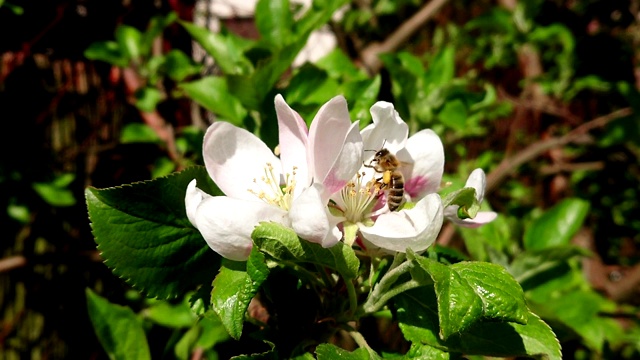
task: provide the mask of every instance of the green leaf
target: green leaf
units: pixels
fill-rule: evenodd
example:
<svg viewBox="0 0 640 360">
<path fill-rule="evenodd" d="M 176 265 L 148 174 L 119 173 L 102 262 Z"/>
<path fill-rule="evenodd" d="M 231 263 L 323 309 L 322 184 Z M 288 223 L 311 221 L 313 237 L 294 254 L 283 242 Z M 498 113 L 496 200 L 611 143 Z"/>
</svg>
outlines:
<svg viewBox="0 0 640 360">
<path fill-rule="evenodd" d="M 407 340 L 416 343 L 428 345 L 449 352 L 457 352 L 469 355 L 480 355 L 502 357 L 526 356 L 553 360 L 561 358 L 560 344 L 549 326 L 533 313 L 527 312 L 526 325 L 507 322 L 478 322 L 471 326 L 466 332 L 453 335 L 446 340 L 440 339 L 438 325 L 438 301 L 432 288 L 426 287 L 421 287 L 400 294 L 394 298 L 397 309 L 397 316 L 401 330 Z"/>
<path fill-rule="evenodd" d="M 481 320 L 508 321 L 526 323 L 528 310 L 525 303 L 523 291 L 520 286 L 505 269 L 495 264 L 479 262 L 461 262 L 448 266 L 444 265 L 433 260 L 411 254 L 410 258 L 423 270 L 427 272 L 434 282 L 436 292 L 441 338 L 446 339 L 456 333 L 464 332 L 473 324 Z"/>
<path fill-rule="evenodd" d="M 96 334 L 102 346 L 111 359 L 125 360 L 127 359 L 138 360 L 151 359 L 151 356 L 144 330 L 141 322 L 130 308 L 110 303 L 109 301 L 96 294 L 90 289 L 86 288 L 86 292 L 88 313 Z"/>
<path fill-rule="evenodd" d="M 359 119 L 361 129 L 365 124 L 364 119 L 369 119 L 370 115 L 369 111 L 373 104 L 377 101 L 380 90 L 381 82 L 381 75 L 377 75 L 371 79 L 367 79 L 345 83 L 343 87 L 345 96 L 348 99 L 355 99 L 349 102 L 350 111 L 349 111 L 351 119 Z"/>
<path fill-rule="evenodd" d="M 349 360 L 371 360 L 370 356 L 366 349 L 362 348 L 359 348 L 352 352 L 343 349 L 331 344 L 325 343 L 317 346 L 315 351 L 317 356 L 317 360 L 342 360 L 340 359 Z"/>
<path fill-rule="evenodd" d="M 605 298 L 590 289 L 582 290 L 563 293 L 548 299 L 544 304 L 532 304 L 538 308 L 544 308 L 545 317 L 554 323 L 558 322 L 568 327 L 581 337 L 583 342 L 590 348 L 598 352 L 602 351 L 605 342 L 609 337 L 617 332 L 621 332 L 620 325 L 613 319 L 600 315 L 604 312 L 614 313 L 617 307 L 615 303 Z"/>
<path fill-rule="evenodd" d="M 187 301 L 174 305 L 171 304 L 165 301 L 157 301 L 143 311 L 144 315 L 149 319 L 154 322 L 165 327 L 176 328 L 190 327 L 194 325 L 197 319 L 189 306 Z"/>
<path fill-rule="evenodd" d="M 589 256 L 590 252 L 583 248 L 572 245 L 562 245 L 543 249 L 526 251 L 517 255 L 509 267 L 510 272 L 516 279 L 520 283 L 525 287 L 524 283 L 532 280 L 543 273 L 563 264 L 571 258 L 578 256 Z"/>
<path fill-rule="evenodd" d="M 126 124 L 122 130 L 120 137 L 120 142 L 124 144 L 133 143 L 154 143 L 156 144 L 161 143 L 161 140 L 156 132 L 152 128 L 147 125 L 143 123 L 130 123 Z"/>
<path fill-rule="evenodd" d="M 158 88 L 153 87 L 145 86 L 147 87 L 142 87 L 137 90 L 134 95 L 136 100 L 135 101 L 135 106 L 140 110 L 144 112 L 153 112 L 156 108 L 158 104 L 164 99 L 164 95 Z"/>
<path fill-rule="evenodd" d="M 474 218 L 481 207 L 476 198 L 476 189 L 469 187 L 466 188 L 460 189 L 446 195 L 443 200 L 443 206 L 446 207 L 452 205 L 456 205 L 460 207 L 457 212 L 457 216 L 462 219 Z"/>
<path fill-rule="evenodd" d="M 67 188 L 75 178 L 75 174 L 69 173 L 57 176 L 53 181 L 46 183 L 39 182 L 32 184 L 32 188 L 36 191 L 41 198 L 49 204 L 56 207 L 62 207 L 73 206 L 76 202 L 73 192 Z"/>
<path fill-rule="evenodd" d="M 184 203 L 187 185 L 192 179 L 197 179 L 199 188 L 213 195 L 221 194 L 209 178 L 203 166 L 190 168 L 164 178 L 104 189 L 88 188 L 84 191 L 94 236 L 106 264 L 116 275 L 125 279 L 128 283 L 149 296 L 167 299 L 178 297 L 204 283 L 210 282 L 213 277 L 220 259 L 208 246 L 198 231 L 191 224 L 187 218 Z"/>
<path fill-rule="evenodd" d="M 455 47 L 451 45 L 444 48 L 436 54 L 436 55 L 428 65 L 427 68 L 426 79 L 425 83 L 431 86 L 438 85 L 440 86 L 449 84 L 453 80 L 455 73 Z"/>
<path fill-rule="evenodd" d="M 119 25 L 116 29 L 115 34 L 115 38 L 123 55 L 130 61 L 139 61 L 141 56 L 142 36 L 141 32 L 135 28 L 131 26 L 125 25 Z"/>
<path fill-rule="evenodd" d="M 84 52 L 84 56 L 89 59 L 103 61 L 120 67 L 124 67 L 128 66 L 128 58 L 122 51 L 118 43 L 114 41 L 105 41 L 103 42 L 95 42 L 89 45 L 89 46 Z"/>
<path fill-rule="evenodd" d="M 188 22 L 180 21 L 180 23 L 187 31 L 204 49 L 208 54 L 212 56 L 225 75 L 245 75 L 250 74 L 253 70 L 253 66 L 243 53 L 246 48 L 246 44 L 236 40 L 233 35 L 226 35 L 212 32 L 207 29 L 194 25 Z"/>
<path fill-rule="evenodd" d="M 411 347 L 402 359 L 415 359 L 450 360 L 455 360 L 464 359 L 461 353 L 457 353 L 455 352 L 451 353 L 432 346 L 417 343 L 413 343 Z"/>
<path fill-rule="evenodd" d="M 246 311 L 250 302 L 268 276 L 269 270 L 265 263 L 264 255 L 254 247 L 246 263 L 242 262 L 236 262 L 224 259 L 219 273 L 213 282 L 213 290 L 211 296 L 212 306 L 214 310 L 218 315 L 223 325 L 231 337 L 237 340 L 242 334 L 242 330 Z"/>
<path fill-rule="evenodd" d="M 247 111 L 239 100 L 231 94 L 227 85 L 226 79 L 222 77 L 210 76 L 194 81 L 180 84 L 180 88 L 183 89 L 188 96 L 208 110 L 218 115 L 223 119 L 228 121 L 238 126 L 242 126 L 243 120 L 247 115 Z"/>
<path fill-rule="evenodd" d="M 317 264 L 328 267 L 335 270 L 347 279 L 352 279 L 357 276 L 359 261 L 351 247 L 339 242 L 331 248 L 324 248 L 319 244 L 313 243 L 300 238 L 296 235 L 294 231 L 279 224 L 273 223 L 262 223 L 252 232 L 252 237 L 257 247 L 263 252 L 275 259 L 282 261 L 307 262 Z"/>
<path fill-rule="evenodd" d="M 455 99 L 450 101 L 447 101 L 442 109 L 438 114 L 439 121 L 446 126 L 458 131 L 464 131 L 467 125 L 467 121 L 468 115 L 467 108 L 463 101 L 459 99 Z"/>
<path fill-rule="evenodd" d="M 291 31 L 293 24 L 293 17 L 290 8 L 290 4 L 288 0 L 261 0 L 256 4 L 255 17 L 255 24 L 262 38 L 270 47 L 281 48 L 288 43 L 291 37 Z"/>
<path fill-rule="evenodd" d="M 575 198 L 567 198 L 550 209 L 532 223 L 526 230 L 524 236 L 524 244 L 525 248 L 531 250 L 563 245 L 568 245 L 571 239 L 577 232 L 580 228 L 586 217 L 590 206 L 587 201 Z"/>
<path fill-rule="evenodd" d="M 152 47 L 154 39 L 162 34 L 165 28 L 167 27 L 177 20 L 178 20 L 178 14 L 172 11 L 165 15 L 157 15 L 152 17 L 146 30 L 142 35 L 141 44 L 141 54 L 144 56 L 150 56 Z"/>
<path fill-rule="evenodd" d="M 165 55 L 165 62 L 164 64 L 165 70 L 170 78 L 175 81 L 179 82 L 190 76 L 198 74 L 200 71 L 201 66 L 195 63 L 192 58 L 188 56 L 183 52 L 177 49 L 173 49 Z"/>
</svg>

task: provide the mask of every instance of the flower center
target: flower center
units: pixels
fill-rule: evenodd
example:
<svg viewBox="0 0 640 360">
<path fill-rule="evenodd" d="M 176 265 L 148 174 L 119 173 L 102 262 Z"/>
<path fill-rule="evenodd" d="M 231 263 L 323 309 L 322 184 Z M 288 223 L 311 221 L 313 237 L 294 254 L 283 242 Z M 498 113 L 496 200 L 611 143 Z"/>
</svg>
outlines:
<svg viewBox="0 0 640 360">
<path fill-rule="evenodd" d="M 258 185 L 259 191 L 252 189 L 248 189 L 249 192 L 253 194 L 266 203 L 279 207 L 287 211 L 290 209 L 293 199 L 293 194 L 296 184 L 295 178 L 297 167 L 294 166 L 292 173 L 286 173 L 284 179 L 284 185 L 281 186 L 279 176 L 277 176 L 271 163 L 267 163 L 264 168 L 264 175 L 259 179 L 254 178 L 253 182 Z"/>
<path fill-rule="evenodd" d="M 361 173 L 358 173 L 355 178 L 351 181 L 341 190 L 340 195 L 344 203 L 345 208 L 343 209 L 344 217 L 349 221 L 353 223 L 361 222 L 366 219 L 370 218 L 372 214 L 371 211 L 377 200 L 379 191 L 379 185 L 373 176 L 371 180 L 364 182 L 365 172 Z"/>
</svg>

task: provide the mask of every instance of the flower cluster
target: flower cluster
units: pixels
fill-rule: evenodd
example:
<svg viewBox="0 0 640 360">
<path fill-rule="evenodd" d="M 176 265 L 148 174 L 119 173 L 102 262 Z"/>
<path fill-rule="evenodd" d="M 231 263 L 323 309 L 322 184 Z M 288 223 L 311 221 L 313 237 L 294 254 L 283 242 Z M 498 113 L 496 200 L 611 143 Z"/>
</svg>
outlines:
<svg viewBox="0 0 640 360">
<path fill-rule="evenodd" d="M 308 129 L 303 119 L 279 95 L 274 99 L 279 129 L 279 158 L 262 141 L 248 131 L 225 122 L 216 122 L 209 127 L 204 138 L 203 153 L 207 172 L 226 196 L 212 196 L 198 189 L 195 179 L 188 185 L 185 201 L 187 216 L 214 251 L 231 260 L 246 260 L 252 247 L 251 234 L 258 222 L 271 221 L 290 227 L 303 239 L 329 247 L 340 241 L 356 245 L 368 251 L 405 252 L 408 247 L 417 252 L 425 251 L 435 240 L 445 217 L 462 226 L 474 227 L 493 220 L 497 214 L 490 212 L 480 212 L 474 219 L 458 219 L 456 205 L 444 208 L 438 192 L 442 180 L 444 161 L 443 144 L 432 130 L 423 130 L 408 138 L 408 127 L 389 102 L 377 102 L 371 109 L 373 123 L 360 131 L 358 121 L 351 123 L 345 99 L 340 96 L 333 98 L 320 109 Z M 484 172 L 477 168 L 470 176 L 465 187 L 475 187 L 477 200 L 482 201 L 485 184 Z M 412 204 L 395 211 L 389 211 L 390 189 L 397 188 L 394 196 L 402 195 L 402 203 Z M 399 166 L 381 168 L 377 153 L 384 148 Z"/>
</svg>

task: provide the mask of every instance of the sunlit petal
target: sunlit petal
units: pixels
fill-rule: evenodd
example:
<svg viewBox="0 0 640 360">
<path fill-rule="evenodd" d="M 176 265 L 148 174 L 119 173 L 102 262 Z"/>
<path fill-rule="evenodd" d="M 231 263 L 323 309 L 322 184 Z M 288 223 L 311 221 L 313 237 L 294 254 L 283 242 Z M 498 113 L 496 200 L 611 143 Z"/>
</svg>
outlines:
<svg viewBox="0 0 640 360">
<path fill-rule="evenodd" d="M 276 182 L 275 186 L 279 186 L 281 170 L 280 161 L 262 141 L 248 131 L 225 122 L 220 121 L 213 124 L 208 128 L 204 138 L 203 153 L 205 165 L 210 176 L 222 191 L 228 196 L 240 199 L 256 199 L 255 195 L 248 191 L 251 189 L 258 193 L 270 185 L 261 180 L 265 175 L 265 168 L 269 163 L 273 168 L 273 176 Z"/>
<path fill-rule="evenodd" d="M 324 201 L 328 200 L 329 196 L 341 190 L 353 177 L 358 171 L 362 165 L 363 145 L 359 129 L 359 122 L 352 123 L 342 142 L 341 149 L 332 165 L 328 169 L 327 174 L 316 174 L 319 178 L 315 180 L 324 184 L 325 192 L 323 196 Z M 322 151 L 320 148 L 318 151 Z"/>
<path fill-rule="evenodd" d="M 322 188 L 322 184 L 314 184 L 303 192 L 299 197 L 295 199 L 289 212 L 289 216 L 293 230 L 303 239 L 326 246 L 334 245 L 340 238 L 335 238 L 337 227 L 336 229 L 337 221 L 330 221 L 329 214 L 326 204 L 321 198 Z"/>
<path fill-rule="evenodd" d="M 286 211 L 262 202 L 236 199 L 224 196 L 207 197 L 201 202 L 196 211 L 195 218 L 196 226 L 209 246 L 215 251 L 224 257 L 233 260 L 242 261 L 247 259 L 252 247 L 251 234 L 255 227 L 262 221 L 272 221 L 288 226 L 289 224 Z"/>
<path fill-rule="evenodd" d="M 404 148 L 407 140 L 408 132 L 408 126 L 400 117 L 398 113 L 394 110 L 393 104 L 386 102 L 377 102 L 372 106 L 370 110 L 374 123 L 368 126 L 361 132 L 363 139 L 364 149 L 369 150 L 379 150 L 383 147 L 388 149 L 391 153 L 395 154 L 399 151 Z M 370 151 L 367 158 L 365 155 L 365 160 L 372 158 L 375 153 Z"/>
<path fill-rule="evenodd" d="M 443 220 L 443 209 L 440 197 L 436 194 L 430 194 L 425 197 L 416 204 L 412 209 L 386 213 L 379 216 L 372 227 L 360 226 L 361 233 L 367 241 L 380 248 L 388 251 L 397 252 L 405 252 L 408 247 L 414 251 L 421 252 L 427 249 L 435 240 L 441 228 Z"/>
<path fill-rule="evenodd" d="M 289 107 L 282 96 L 278 94 L 275 99 L 275 107 L 278 120 L 280 159 L 281 159 L 283 172 L 288 173 L 293 173 L 293 169 L 296 168 L 296 180 L 301 186 L 296 187 L 295 196 L 306 186 L 310 184 L 311 179 L 307 162 L 307 152 L 308 132 L 306 124 L 299 114 Z"/>
<path fill-rule="evenodd" d="M 444 168 L 444 150 L 443 145 L 438 135 L 431 130 L 426 129 L 419 132 L 410 137 L 405 145 L 410 159 L 406 160 L 399 156 L 401 161 L 408 163 L 400 168 L 405 176 L 405 191 L 410 195 L 413 200 L 418 200 L 428 194 L 438 192 L 442 179 Z"/>
<path fill-rule="evenodd" d="M 476 189 L 476 198 L 479 202 L 483 202 L 484 194 L 486 186 L 486 177 L 484 171 L 480 168 L 476 168 L 470 175 L 467 180 L 465 187 L 471 187 Z"/>
</svg>

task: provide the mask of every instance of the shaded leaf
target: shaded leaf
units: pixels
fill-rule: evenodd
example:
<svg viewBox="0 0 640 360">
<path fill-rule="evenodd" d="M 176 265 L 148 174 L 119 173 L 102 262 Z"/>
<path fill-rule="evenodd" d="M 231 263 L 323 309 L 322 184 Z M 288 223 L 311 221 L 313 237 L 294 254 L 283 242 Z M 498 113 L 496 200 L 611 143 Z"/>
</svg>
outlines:
<svg viewBox="0 0 640 360">
<path fill-rule="evenodd" d="M 586 217 L 590 206 L 587 201 L 575 198 L 567 198 L 562 201 L 547 211 L 533 222 L 526 230 L 524 236 L 524 245 L 526 249 L 541 249 L 555 246 L 568 245 L 571 239 L 578 231 Z"/>
<path fill-rule="evenodd" d="M 94 293 L 91 289 L 87 289 L 86 292 L 88 313 L 96 334 L 102 346 L 111 359 L 125 360 L 129 359 L 134 360 L 139 360 L 152 359 L 144 330 L 141 322 L 130 308 L 110 303 L 109 301 Z"/>
<path fill-rule="evenodd" d="M 352 279 L 356 277 L 359 265 L 359 261 L 351 247 L 340 242 L 329 248 L 323 248 L 321 245 L 307 241 L 298 237 L 294 231 L 279 224 L 262 222 L 252 233 L 252 237 L 257 247 L 263 252 L 275 259 L 282 261 L 286 261 L 305 262 L 317 264 L 328 267 L 335 270 L 347 279 Z"/>
<path fill-rule="evenodd" d="M 198 231 L 191 224 L 187 218 L 184 203 L 187 185 L 193 178 L 197 179 L 199 188 L 213 195 L 221 194 L 209 178 L 203 166 L 197 166 L 163 178 L 105 189 L 87 188 L 85 193 L 93 234 L 107 266 L 117 275 L 148 296 L 167 299 L 180 296 L 204 283 L 210 282 L 214 275 L 220 259 L 208 246 Z"/>
</svg>

